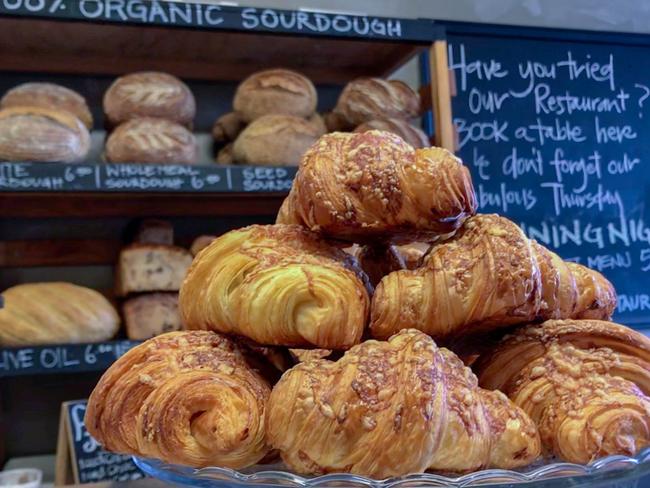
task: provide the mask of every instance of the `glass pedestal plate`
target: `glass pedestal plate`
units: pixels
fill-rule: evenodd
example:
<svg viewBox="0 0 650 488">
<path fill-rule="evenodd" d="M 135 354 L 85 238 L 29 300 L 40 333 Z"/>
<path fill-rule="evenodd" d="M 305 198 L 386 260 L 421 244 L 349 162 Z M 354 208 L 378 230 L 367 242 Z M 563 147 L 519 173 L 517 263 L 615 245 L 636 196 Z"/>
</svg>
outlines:
<svg viewBox="0 0 650 488">
<path fill-rule="evenodd" d="M 638 481 L 645 476 L 650 476 L 650 446 L 633 457 L 616 455 L 599 459 L 587 465 L 547 461 L 541 461 L 533 465 L 514 471 L 495 469 L 484 470 L 460 476 L 429 473 L 414 474 L 382 480 L 374 480 L 361 476 L 346 474 L 331 474 L 314 477 L 305 477 L 293 474 L 281 464 L 258 465 L 239 471 L 224 468 L 212 467 L 197 469 L 169 464 L 156 460 L 133 458 L 139 468 L 148 475 L 162 480 L 200 488 L 266 487 L 301 488 L 419 488 L 447 487 L 462 488 L 480 486 L 536 488 L 589 487 L 644 488 Z"/>
</svg>

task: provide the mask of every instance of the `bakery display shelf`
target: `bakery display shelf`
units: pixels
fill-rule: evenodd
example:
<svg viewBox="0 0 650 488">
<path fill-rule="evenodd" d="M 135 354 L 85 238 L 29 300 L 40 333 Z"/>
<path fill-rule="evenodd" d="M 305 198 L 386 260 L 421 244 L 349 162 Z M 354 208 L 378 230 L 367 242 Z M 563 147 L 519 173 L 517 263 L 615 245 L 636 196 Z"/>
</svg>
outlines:
<svg viewBox="0 0 650 488">
<path fill-rule="evenodd" d="M 227 468 L 211 467 L 200 469 L 172 465 L 156 460 L 134 458 L 136 465 L 146 474 L 164 481 L 202 488 L 260 487 L 323 488 L 345 487 L 350 488 L 408 488 L 416 486 L 420 488 L 448 487 L 501 486 L 549 487 L 557 488 L 568 487 L 609 486 L 614 482 L 617 488 L 635 487 L 639 478 L 650 473 L 650 447 L 642 450 L 634 457 L 615 455 L 599 459 L 587 465 L 558 462 L 543 462 L 518 470 L 488 469 L 460 476 L 429 473 L 414 474 L 382 480 L 375 480 L 362 476 L 342 473 L 311 477 L 304 477 L 285 471 L 282 464 L 256 465 L 241 472 Z"/>
<path fill-rule="evenodd" d="M 114 361 L 129 350 L 137 345 L 141 341 L 123 340 L 117 340 L 97 343 L 67 344 L 46 345 L 17 347 L 0 347 L 0 378 L 17 376 L 70 373 L 95 372 L 101 372 L 108 368 Z"/>
<path fill-rule="evenodd" d="M 12 0 L 0 2 L 0 45 L 4 46 L 0 69 L 24 72 L 31 71 L 112 75 L 145 69 L 169 72 L 183 78 L 238 81 L 255 71 L 280 66 L 299 70 L 317 83 L 344 83 L 359 76 L 385 76 L 437 39 L 443 39 L 443 30 L 431 20 L 388 18 L 300 11 L 209 5 L 195 1 L 181 2 L 120 2 L 93 0 Z"/>
</svg>

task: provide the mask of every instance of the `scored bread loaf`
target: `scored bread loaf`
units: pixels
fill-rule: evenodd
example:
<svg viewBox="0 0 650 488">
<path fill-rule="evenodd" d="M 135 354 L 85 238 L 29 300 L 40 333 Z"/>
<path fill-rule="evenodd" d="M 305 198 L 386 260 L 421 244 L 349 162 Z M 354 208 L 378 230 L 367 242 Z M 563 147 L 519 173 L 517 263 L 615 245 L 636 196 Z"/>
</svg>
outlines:
<svg viewBox="0 0 650 488">
<path fill-rule="evenodd" d="M 125 296 L 130 293 L 160 291 L 179 291 L 186 273 L 192 261 L 192 256 L 186 249 L 174 246 L 169 246 L 150 244 L 139 244 L 135 243 L 123 248 L 119 256 L 116 275 L 116 293 L 121 296 Z"/>
<path fill-rule="evenodd" d="M 112 127 L 133 118 L 144 117 L 164 118 L 186 126 L 191 127 L 196 111 L 196 105 L 194 97 L 188 86 L 179 79 L 169 74 L 158 72 L 139 72 L 126 75 L 115 80 L 104 95 L 103 105 L 107 120 Z"/>
<path fill-rule="evenodd" d="M 428 137 L 422 130 L 403 119 L 391 118 L 385 119 L 376 119 L 365 122 L 354 129 L 354 132 L 365 132 L 371 130 L 380 130 L 389 132 L 400 136 L 406 142 L 415 148 L 422 148 L 430 146 L 430 142 Z"/>
<path fill-rule="evenodd" d="M 93 118 L 86 101 L 84 97 L 72 90 L 63 86 L 52 83 L 40 82 L 31 82 L 21 84 L 7 91 L 0 101 L 0 108 L 6 108 L 23 106 L 39 107 L 47 109 L 60 110 L 64 110 L 71 113 L 81 120 L 88 129 L 91 129 L 93 124 Z"/>
<path fill-rule="evenodd" d="M 43 162 L 78 162 L 84 159 L 88 153 L 90 146 L 90 136 L 86 127 L 77 117 L 66 111 L 48 109 L 36 107 L 13 107 L 0 110 L 0 160 Z"/>
<path fill-rule="evenodd" d="M 284 69 L 272 69 L 255 73 L 243 81 L 237 88 L 233 102 L 234 110 L 239 113 L 245 122 L 250 122 L 264 115 L 273 114 L 284 114 L 307 118 L 315 112 L 317 103 L 317 95 L 316 90 L 312 82 L 300 73 Z"/>
<path fill-rule="evenodd" d="M 174 230 L 172 225 L 169 221 L 154 219 L 146 219 L 140 223 L 134 241 L 143 244 L 150 244 L 173 245 L 174 241 Z"/>
<path fill-rule="evenodd" d="M 97 342 L 110 339 L 117 333 L 120 321 L 117 312 L 108 300 L 95 290 L 65 282 L 52 282 L 48 283 L 31 283 L 18 285 L 5 290 L 2 295 L 5 307 L 0 308 L 0 346 L 19 346 L 47 344 Z"/>
<path fill-rule="evenodd" d="M 180 316 L 178 308 L 178 293 L 149 293 L 126 300 L 123 305 L 123 312 L 128 338 L 132 340 L 145 340 L 164 333 L 181 330 Z"/>
<path fill-rule="evenodd" d="M 144 117 L 142 118 L 135 118 L 121 124 L 111 133 L 106 144 L 106 158 L 109 162 L 118 163 L 136 162 L 141 163 L 172 164 L 177 163 L 195 164 L 197 159 L 197 145 L 194 135 L 182 125 L 168 120 L 159 118 Z"/>
<path fill-rule="evenodd" d="M 381 118 L 396 118 L 410 120 L 420 115 L 420 98 L 418 94 L 402 81 L 396 80 L 385 80 L 378 78 L 359 78 L 347 84 L 338 100 L 334 110 L 341 118 L 337 121 L 343 125 L 342 129 L 351 129 L 369 120 Z"/>
<path fill-rule="evenodd" d="M 265 115 L 252 122 L 238 137 L 233 146 L 233 158 L 236 163 L 266 165 L 298 165 L 302 156 L 310 146 L 316 142 L 322 133 L 316 124 L 302 118 L 288 115 Z"/>
</svg>

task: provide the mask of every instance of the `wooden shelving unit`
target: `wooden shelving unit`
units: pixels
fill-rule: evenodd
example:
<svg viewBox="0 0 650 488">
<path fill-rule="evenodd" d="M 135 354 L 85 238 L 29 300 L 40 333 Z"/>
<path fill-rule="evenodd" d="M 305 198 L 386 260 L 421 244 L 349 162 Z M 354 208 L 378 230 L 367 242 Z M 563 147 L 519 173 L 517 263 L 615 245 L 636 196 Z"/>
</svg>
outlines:
<svg viewBox="0 0 650 488">
<path fill-rule="evenodd" d="M 431 20 L 378 18 L 307 12 L 229 7 L 189 2 L 140 2 L 137 8 L 122 8 L 120 3 L 66 0 L 0 2 L 0 92 L 23 81 L 42 80 L 59 82 L 79 91 L 88 98 L 95 119 L 94 140 L 104 139 L 101 95 L 113 78 L 132 71 L 155 70 L 171 73 L 186 81 L 196 94 L 198 111 L 194 131 L 207 137 L 213 119 L 228 109 L 236 83 L 253 72 L 281 66 L 302 72 L 316 84 L 324 108 L 330 108 L 344 84 L 360 76 L 387 76 L 415 56 L 421 56 L 429 67 L 419 92 L 437 128 L 431 138 L 438 145 L 454 149 L 444 35 L 443 30 Z M 203 233 L 214 234 L 252 223 L 272 222 L 297 169 L 207 165 L 167 167 L 147 166 L 160 184 L 145 186 L 137 183 L 142 165 L 123 165 L 117 177 L 115 165 L 104 164 L 98 151 L 79 165 L 0 162 L 0 276 L 0 288 L 46 275 L 46 281 L 65 279 L 99 289 L 111 298 L 112 265 L 136 219 L 151 217 L 169 218 L 175 225 L 178 244 L 188 246 L 193 236 Z M 0 467 L 7 457 L 53 451 L 60 401 L 86 396 L 101 373 L 119 354 L 136 343 L 120 340 L 96 345 L 67 345 L 0 349 Z M 63 367 L 44 367 L 41 360 L 60 361 Z M 95 362 L 85 361 L 94 354 Z"/>
</svg>

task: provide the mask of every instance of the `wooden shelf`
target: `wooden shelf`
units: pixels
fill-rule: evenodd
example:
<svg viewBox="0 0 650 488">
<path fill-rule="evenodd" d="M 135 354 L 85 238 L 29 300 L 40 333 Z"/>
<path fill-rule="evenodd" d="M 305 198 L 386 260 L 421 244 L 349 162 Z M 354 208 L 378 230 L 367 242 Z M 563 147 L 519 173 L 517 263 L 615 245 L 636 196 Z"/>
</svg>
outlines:
<svg viewBox="0 0 650 488">
<path fill-rule="evenodd" d="M 3 47 L 0 70 L 95 75 L 113 75 L 140 70 L 161 70 L 189 79 L 238 81 L 255 71 L 281 66 L 301 71 L 316 83 L 341 84 L 359 76 L 385 76 L 428 46 L 441 35 L 441 29 L 430 20 L 396 19 L 319 14 L 291 11 L 212 6 L 190 3 L 191 21 L 186 23 L 182 16 L 155 15 L 151 11 L 140 16 L 114 9 L 96 17 L 88 8 L 80 9 L 78 0 L 46 0 L 42 10 L 10 9 L 0 6 L 0 43 Z M 263 27 L 261 20 L 252 28 L 253 18 L 261 19 L 264 14 L 268 18 L 294 19 L 293 27 L 279 21 L 275 27 Z M 325 22 L 340 28 L 318 29 L 308 28 Z M 363 35 L 340 26 L 362 26 Z M 297 28 L 297 15 L 306 20 Z M 208 8 L 211 23 L 206 22 Z M 165 2 L 155 2 L 169 9 Z"/>
<path fill-rule="evenodd" d="M 114 361 L 130 349 L 140 343 L 139 341 L 121 340 L 89 344 L 70 344 L 35 346 L 12 348 L 0 348 L 0 378 L 19 376 L 70 373 L 101 372 L 108 368 Z"/>
</svg>

